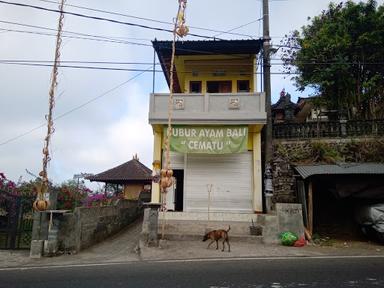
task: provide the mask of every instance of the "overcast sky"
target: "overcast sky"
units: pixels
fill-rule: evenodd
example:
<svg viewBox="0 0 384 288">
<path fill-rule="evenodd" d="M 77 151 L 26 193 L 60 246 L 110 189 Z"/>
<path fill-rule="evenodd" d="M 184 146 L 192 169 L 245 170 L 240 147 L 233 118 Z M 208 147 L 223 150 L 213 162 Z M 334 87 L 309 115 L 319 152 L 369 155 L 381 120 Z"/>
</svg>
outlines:
<svg viewBox="0 0 384 288">
<path fill-rule="evenodd" d="M 148 123 L 148 107 L 149 95 L 152 91 L 152 73 L 145 72 L 137 76 L 141 71 L 122 71 L 87 69 L 60 68 L 54 116 L 60 118 L 54 121 L 55 132 L 52 137 L 51 156 L 48 173 L 50 179 L 55 183 L 60 183 L 81 172 L 98 173 L 128 161 L 136 152 L 141 162 L 151 168 L 153 139 L 151 127 Z M 26 173 L 26 169 L 36 174 L 41 171 L 43 141 L 46 131 L 44 118 L 48 110 L 48 94 L 52 67 L 46 67 L 6 64 L 3 60 L 52 61 L 54 57 L 55 37 L 41 34 L 54 34 L 54 31 L 40 28 L 57 29 L 58 13 L 0 3 L 0 171 L 16 182 L 21 175 L 25 181 L 34 178 Z M 79 38 L 64 37 L 61 53 L 61 61 L 122 62 L 133 62 L 137 64 L 90 63 L 81 65 L 144 70 L 150 68 L 153 61 L 153 51 L 150 40 L 172 40 L 171 33 L 67 15 L 64 24 L 65 35 Z M 241 39 L 260 38 L 262 34 L 262 21 L 261 0 L 188 0 L 186 20 L 191 33 L 225 39 Z M 66 11 L 172 30 L 172 25 L 161 22 L 171 22 L 177 12 L 178 0 L 67 0 Z M 284 35 L 307 24 L 307 18 L 317 15 L 328 6 L 329 0 L 270 0 L 270 31 L 273 44 L 278 44 Z M 272 75 L 272 98 L 274 102 L 283 88 L 292 95 L 294 100 L 308 95 L 297 92 L 290 82 L 281 75 Z M 14 3 L 21 3 L 58 10 L 57 1 L 35 0 L 9 0 Z M 169 92 L 162 73 L 157 73 L 155 92 Z M 79 39 L 91 36 L 67 33 L 67 31 L 105 37 L 97 40 Z M 238 27 L 242 27 L 231 32 L 242 35 L 224 34 L 214 31 L 228 31 Z M 188 36 L 185 40 L 196 40 L 200 38 Z M 85 7 L 95 10 L 77 8 L 69 5 Z M 103 13 L 94 10 L 108 11 L 114 14 Z M 63 63 L 63 65 L 80 65 L 76 63 Z M 157 21 L 148 21 L 140 18 L 152 19 Z M 277 72 L 279 67 L 274 66 Z"/>
</svg>

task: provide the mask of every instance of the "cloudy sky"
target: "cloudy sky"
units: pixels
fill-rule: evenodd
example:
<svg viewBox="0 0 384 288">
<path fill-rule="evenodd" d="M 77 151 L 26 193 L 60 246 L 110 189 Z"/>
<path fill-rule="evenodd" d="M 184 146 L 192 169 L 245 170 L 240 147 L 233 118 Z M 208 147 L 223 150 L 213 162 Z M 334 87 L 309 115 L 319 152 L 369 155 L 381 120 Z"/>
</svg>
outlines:
<svg viewBox="0 0 384 288">
<path fill-rule="evenodd" d="M 60 68 L 54 116 L 58 118 L 54 123 L 55 131 L 52 137 L 51 156 L 48 173 L 50 179 L 56 184 L 72 178 L 74 174 L 82 172 L 98 173 L 130 160 L 136 152 L 141 161 L 150 168 L 152 160 L 152 131 L 147 119 L 149 95 L 152 91 L 152 73 L 141 72 L 152 67 L 153 51 L 150 41 L 156 38 L 160 40 L 172 40 L 172 35 L 167 32 L 66 15 L 64 23 L 64 35 L 61 55 L 62 65 L 85 66 L 89 68 Z M 55 32 L 58 20 L 58 13 L 35 8 L 0 3 L 0 171 L 16 182 L 21 175 L 25 181 L 34 178 L 26 173 L 26 169 L 37 175 L 41 169 L 43 140 L 46 132 L 45 119 L 48 109 L 48 93 L 52 68 L 46 65 L 54 59 Z M 187 10 L 187 22 L 191 33 L 225 39 L 241 39 L 260 38 L 262 34 L 262 4 L 261 0 L 189 0 Z M 160 28 L 173 29 L 171 24 L 178 7 L 178 0 L 67 0 L 65 10 L 71 12 Z M 273 44 L 278 45 L 284 35 L 308 23 L 307 18 L 318 14 L 328 6 L 329 0 L 270 0 L 270 31 Z M 299 96 L 307 96 L 296 91 L 290 82 L 281 75 L 272 75 L 272 96 L 274 102 L 283 88 L 292 94 L 294 100 Z M 43 0 L 8 0 L 12 3 L 21 3 L 51 9 L 58 9 L 57 1 Z M 156 73 L 155 92 L 168 92 L 162 73 Z M 185 40 L 195 40 L 199 38 L 188 36 Z M 235 34 L 221 34 L 230 30 Z M 89 69 L 96 66 L 104 69 Z M 280 67 L 274 66 L 276 72 Z M 381 5 L 384 0 L 377 1 Z"/>
</svg>

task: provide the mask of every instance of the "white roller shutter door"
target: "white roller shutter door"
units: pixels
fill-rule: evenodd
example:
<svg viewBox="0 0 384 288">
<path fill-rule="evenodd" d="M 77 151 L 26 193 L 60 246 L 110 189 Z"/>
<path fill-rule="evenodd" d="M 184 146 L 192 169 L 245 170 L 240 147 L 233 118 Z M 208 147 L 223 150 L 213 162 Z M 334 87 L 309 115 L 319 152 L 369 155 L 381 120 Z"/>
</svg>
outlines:
<svg viewBox="0 0 384 288">
<path fill-rule="evenodd" d="M 252 212 L 252 152 L 245 153 L 217 155 L 189 154 L 187 156 L 185 174 L 185 208 L 184 210 L 188 212 L 207 212 L 208 208 L 208 194 L 207 185 L 212 184 L 210 212 L 223 212 L 246 213 Z"/>
</svg>

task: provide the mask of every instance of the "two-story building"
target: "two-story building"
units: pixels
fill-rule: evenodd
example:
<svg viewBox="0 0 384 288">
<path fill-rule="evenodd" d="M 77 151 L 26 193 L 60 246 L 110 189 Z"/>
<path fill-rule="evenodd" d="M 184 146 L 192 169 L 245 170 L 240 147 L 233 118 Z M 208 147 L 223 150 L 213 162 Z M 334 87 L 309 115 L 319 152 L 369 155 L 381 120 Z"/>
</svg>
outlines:
<svg viewBox="0 0 384 288">
<path fill-rule="evenodd" d="M 170 161 L 176 179 L 175 184 L 167 195 L 167 209 L 172 211 L 195 212 L 255 213 L 263 211 L 262 196 L 261 129 L 266 122 L 265 99 L 264 93 L 257 92 L 257 56 L 262 46 L 262 40 L 222 40 L 218 41 L 176 41 L 172 112 L 172 129 Z M 152 126 L 154 135 L 154 148 L 153 155 L 154 163 L 165 163 L 165 148 L 164 144 L 168 119 L 169 94 L 150 94 L 149 122 Z M 156 52 L 166 79 L 170 85 L 170 70 L 172 51 L 172 41 L 154 41 L 153 46 Z M 152 203 L 160 203 L 161 198 L 159 184 L 152 182 Z"/>
</svg>

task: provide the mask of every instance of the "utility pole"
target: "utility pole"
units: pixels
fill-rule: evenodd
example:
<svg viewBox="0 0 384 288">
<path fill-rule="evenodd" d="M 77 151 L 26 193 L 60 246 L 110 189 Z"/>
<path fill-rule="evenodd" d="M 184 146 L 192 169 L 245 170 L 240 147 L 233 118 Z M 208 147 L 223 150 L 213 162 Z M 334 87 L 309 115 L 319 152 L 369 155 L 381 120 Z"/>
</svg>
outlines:
<svg viewBox="0 0 384 288">
<path fill-rule="evenodd" d="M 271 105 L 271 80 L 270 67 L 271 69 L 270 60 L 270 44 L 269 17 L 269 0 L 263 0 L 263 67 L 264 81 L 265 103 L 265 107 L 267 119 L 266 127 L 265 125 L 264 130 L 264 150 L 265 156 L 264 179 L 264 191 L 266 198 L 266 208 L 267 212 L 270 212 L 272 205 L 271 197 L 273 192 L 272 178 L 271 167 L 271 163 L 273 155 L 272 138 L 272 128 Z"/>
</svg>

